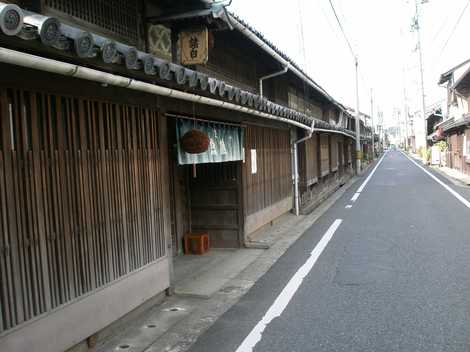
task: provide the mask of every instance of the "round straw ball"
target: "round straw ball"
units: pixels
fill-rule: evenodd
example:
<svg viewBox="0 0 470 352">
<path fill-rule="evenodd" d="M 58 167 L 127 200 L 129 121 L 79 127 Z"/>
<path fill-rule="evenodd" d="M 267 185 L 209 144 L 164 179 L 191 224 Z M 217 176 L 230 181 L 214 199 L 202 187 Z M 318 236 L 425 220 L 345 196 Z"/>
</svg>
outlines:
<svg viewBox="0 0 470 352">
<path fill-rule="evenodd" d="M 206 152 L 209 148 L 210 140 L 206 133 L 196 129 L 191 129 L 183 135 L 180 142 L 182 147 L 184 151 L 190 154 L 198 154 Z"/>
</svg>

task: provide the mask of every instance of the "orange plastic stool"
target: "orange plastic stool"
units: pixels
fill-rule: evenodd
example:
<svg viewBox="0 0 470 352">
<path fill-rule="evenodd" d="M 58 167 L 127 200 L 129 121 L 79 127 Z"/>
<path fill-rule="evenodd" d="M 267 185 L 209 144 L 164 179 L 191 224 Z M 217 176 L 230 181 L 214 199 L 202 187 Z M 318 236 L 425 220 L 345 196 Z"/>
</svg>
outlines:
<svg viewBox="0 0 470 352">
<path fill-rule="evenodd" d="M 193 254 L 196 254 L 201 255 L 207 252 L 210 248 L 209 236 L 208 233 L 188 233 L 184 235 L 184 250 L 185 254 L 189 254 L 192 252 L 191 249 L 191 243 L 195 242 L 197 246 L 197 248 Z"/>
</svg>

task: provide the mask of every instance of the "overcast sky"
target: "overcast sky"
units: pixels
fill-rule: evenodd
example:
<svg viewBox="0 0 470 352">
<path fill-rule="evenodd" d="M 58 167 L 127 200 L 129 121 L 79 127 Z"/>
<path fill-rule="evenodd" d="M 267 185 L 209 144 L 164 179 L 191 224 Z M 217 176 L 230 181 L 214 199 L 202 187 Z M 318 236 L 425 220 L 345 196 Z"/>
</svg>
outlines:
<svg viewBox="0 0 470 352">
<path fill-rule="evenodd" d="M 416 33 L 411 32 L 412 19 L 414 15 L 414 0 L 332 0 L 347 35 L 359 59 L 360 75 L 360 110 L 370 113 L 370 89 L 374 90 L 375 110 L 379 109 L 383 111 L 387 123 L 392 125 L 397 109 L 404 109 L 404 86 L 411 111 L 417 111 L 421 108 L 418 57 L 416 49 Z M 293 0 L 289 1 L 263 0 L 234 0 L 230 8 L 263 34 L 297 62 L 321 85 L 339 101 L 351 107 L 355 107 L 355 94 L 354 65 L 352 56 L 338 26 L 328 0 Z M 470 27 L 470 5 L 452 36 L 452 30 L 464 8 L 470 0 L 429 0 L 420 6 L 422 42 L 424 60 L 426 101 L 428 106 L 436 103 L 445 98 L 445 89 L 438 87 L 437 82 L 440 74 L 470 57 L 466 33 Z M 303 23 L 305 58 L 302 52 L 302 42 L 300 34 L 301 18 Z"/>
</svg>

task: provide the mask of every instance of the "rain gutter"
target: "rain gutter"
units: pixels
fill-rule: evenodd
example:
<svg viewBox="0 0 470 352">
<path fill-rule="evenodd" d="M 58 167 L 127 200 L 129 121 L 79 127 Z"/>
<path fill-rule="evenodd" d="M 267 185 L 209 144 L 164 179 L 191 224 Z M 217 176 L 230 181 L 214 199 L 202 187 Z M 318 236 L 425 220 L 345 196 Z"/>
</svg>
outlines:
<svg viewBox="0 0 470 352">
<path fill-rule="evenodd" d="M 306 125 L 296 121 L 266 113 L 227 102 L 177 90 L 150 83 L 81 66 L 17 51 L 0 47 L 0 62 L 4 63 L 38 70 L 96 82 L 106 85 L 115 86 L 148 93 L 212 106 L 245 113 L 264 118 L 278 121 L 299 127 L 310 132 L 311 128 Z"/>
</svg>

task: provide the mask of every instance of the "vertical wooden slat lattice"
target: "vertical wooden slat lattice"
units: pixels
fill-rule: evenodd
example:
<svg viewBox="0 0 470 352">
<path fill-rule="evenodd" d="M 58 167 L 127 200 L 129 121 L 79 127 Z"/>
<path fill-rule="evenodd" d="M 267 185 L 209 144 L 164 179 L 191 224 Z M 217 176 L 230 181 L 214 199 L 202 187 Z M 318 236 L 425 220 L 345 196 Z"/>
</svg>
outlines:
<svg viewBox="0 0 470 352">
<path fill-rule="evenodd" d="M 5 331 L 101 287 L 166 255 L 164 244 L 164 220 L 160 156 L 158 140 L 158 112 L 141 106 L 132 106 L 95 100 L 8 88 L 0 88 L 0 332 Z"/>
<path fill-rule="evenodd" d="M 244 169 L 245 175 L 245 193 L 246 197 L 245 202 L 247 215 L 251 215 L 276 203 L 288 197 L 292 194 L 291 180 L 291 163 L 290 140 L 289 130 L 271 128 L 249 125 L 246 129 L 245 158 L 246 160 Z M 252 174 L 251 155 L 251 149 L 256 149 L 257 161 L 257 172 Z"/>
<path fill-rule="evenodd" d="M 337 137 L 333 135 L 331 136 L 330 137 L 330 164 L 331 162 L 330 169 L 335 172 L 338 168 L 339 163 L 338 156 L 338 142 L 337 144 L 338 137 Z"/>
<path fill-rule="evenodd" d="M 330 173 L 330 156 L 329 139 L 329 135 L 324 134 L 320 134 L 320 159 L 321 175 L 322 177 Z"/>
<path fill-rule="evenodd" d="M 130 1 L 126 0 L 83 0 L 79 1 L 61 0 L 45 0 L 44 3 L 47 7 L 64 14 L 89 23 L 104 29 L 121 37 L 125 38 L 134 43 L 138 42 L 139 38 L 139 18 L 142 14 L 139 14 L 139 1 L 135 0 Z"/>
</svg>

